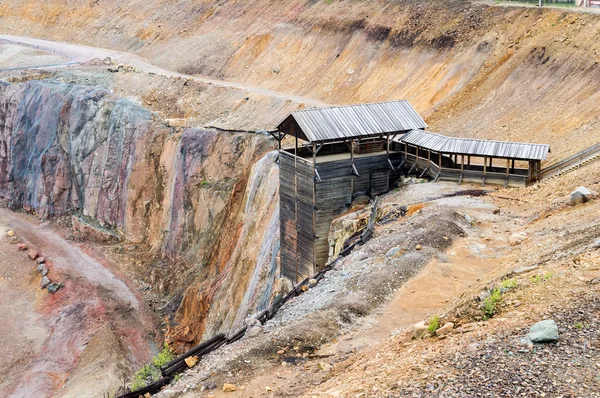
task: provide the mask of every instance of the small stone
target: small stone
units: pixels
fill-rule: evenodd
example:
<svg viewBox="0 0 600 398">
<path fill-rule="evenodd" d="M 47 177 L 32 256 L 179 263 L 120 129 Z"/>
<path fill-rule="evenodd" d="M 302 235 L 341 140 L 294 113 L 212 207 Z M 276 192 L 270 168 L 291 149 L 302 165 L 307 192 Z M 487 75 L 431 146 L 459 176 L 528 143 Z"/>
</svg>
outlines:
<svg viewBox="0 0 600 398">
<path fill-rule="evenodd" d="M 570 195 L 568 203 L 570 206 L 575 206 L 579 204 L 588 202 L 592 200 L 597 194 L 596 192 L 582 186 L 573 191 Z"/>
<path fill-rule="evenodd" d="M 319 362 L 318 365 L 318 367 L 321 371 L 328 372 L 331 370 L 331 365 L 327 363 L 323 362 Z"/>
<path fill-rule="evenodd" d="M 310 279 L 308 282 L 310 286 L 313 286 L 317 284 L 317 280 L 315 279 Z"/>
<path fill-rule="evenodd" d="M 188 367 L 188 368 L 192 368 L 197 365 L 197 364 L 199 361 L 199 357 L 197 356 L 192 356 L 184 359 L 185 362 Z"/>
<path fill-rule="evenodd" d="M 213 390 L 217 388 L 217 384 L 213 381 L 208 381 L 204 386 L 206 390 Z"/>
<path fill-rule="evenodd" d="M 10 238 L 10 243 L 12 244 L 16 244 L 20 242 L 21 241 L 19 237 L 14 236 Z"/>
<path fill-rule="evenodd" d="M 18 245 L 17 248 L 20 251 L 24 251 L 28 249 L 28 246 L 25 244 L 22 243 Z"/>
<path fill-rule="evenodd" d="M 500 209 L 495 209 L 493 212 L 493 214 L 498 215 L 500 214 Z"/>
<path fill-rule="evenodd" d="M 38 263 L 37 269 L 39 273 L 43 276 L 45 276 L 48 274 L 48 270 L 47 266 L 43 263 L 39 264 Z"/>
<path fill-rule="evenodd" d="M 413 332 L 415 340 L 416 339 L 420 339 L 429 334 L 429 330 L 428 326 L 425 321 L 421 321 L 419 322 L 413 326 L 414 332 Z"/>
<path fill-rule="evenodd" d="M 47 287 L 48 292 L 55 294 L 53 293 L 55 293 L 63 287 L 63 284 L 61 283 L 50 283 Z"/>
<path fill-rule="evenodd" d="M 30 250 L 28 253 L 28 255 L 31 260 L 35 260 L 39 257 L 39 253 L 35 250 Z"/>
<path fill-rule="evenodd" d="M 389 249 L 385 255 L 387 258 L 394 257 L 400 251 L 400 247 L 394 247 L 390 249 Z"/>
<path fill-rule="evenodd" d="M 304 292 L 310 291 L 309 290 L 309 286 L 305 285 L 301 286 L 300 290 Z"/>
<path fill-rule="evenodd" d="M 14 237 L 15 233 L 13 230 L 10 230 L 6 232 L 6 235 L 9 237 Z"/>
<path fill-rule="evenodd" d="M 223 386 L 222 391 L 225 392 L 233 392 L 237 390 L 237 388 L 235 385 L 227 383 L 226 382 Z"/>
<path fill-rule="evenodd" d="M 285 350 L 278 350 L 277 353 L 279 355 L 283 355 L 285 354 Z"/>
<path fill-rule="evenodd" d="M 513 233 L 509 238 L 509 244 L 512 246 L 520 245 L 525 239 L 525 235 L 521 233 Z"/>
<path fill-rule="evenodd" d="M 46 288 L 51 283 L 50 279 L 46 276 L 43 276 L 41 280 L 41 281 L 40 285 L 42 289 Z"/>
<path fill-rule="evenodd" d="M 36 263 L 39 264 L 45 263 L 46 259 L 45 261 L 45 257 L 41 256 L 36 259 Z"/>
<path fill-rule="evenodd" d="M 559 337 L 558 330 L 558 326 L 554 320 L 544 320 L 535 324 L 530 328 L 530 332 L 527 336 L 528 340 L 534 343 L 545 343 L 554 342 L 558 341 Z"/>
<path fill-rule="evenodd" d="M 251 338 L 260 335 L 262 331 L 262 327 L 260 326 L 253 326 L 249 328 L 246 333 L 246 336 Z"/>
<path fill-rule="evenodd" d="M 415 248 L 417 250 L 422 250 L 422 248 L 423 248 L 421 244 L 417 244 Z"/>
<path fill-rule="evenodd" d="M 454 323 L 450 322 L 448 322 L 443 325 L 443 326 L 436 330 L 436 332 L 435 332 L 438 337 L 444 336 L 452 331 L 454 327 Z"/>
<path fill-rule="evenodd" d="M 150 393 L 146 393 L 144 396 L 144 398 L 151 398 L 152 395 Z"/>
</svg>

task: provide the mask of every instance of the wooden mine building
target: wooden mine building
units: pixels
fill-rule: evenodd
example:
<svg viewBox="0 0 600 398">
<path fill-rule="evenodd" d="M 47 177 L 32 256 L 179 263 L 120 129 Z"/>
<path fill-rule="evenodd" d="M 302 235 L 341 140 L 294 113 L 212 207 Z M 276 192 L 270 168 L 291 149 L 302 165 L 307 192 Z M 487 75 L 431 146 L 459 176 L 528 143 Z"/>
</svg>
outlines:
<svg viewBox="0 0 600 398">
<path fill-rule="evenodd" d="M 473 181 L 518 186 L 522 186 L 537 179 L 541 163 L 550 151 L 547 145 L 451 138 L 425 131 L 427 124 L 407 101 L 389 102 L 297 111 L 288 116 L 278 127 L 275 137 L 280 142 L 280 203 L 281 263 L 282 275 L 297 283 L 319 271 L 327 263 L 329 255 L 328 235 L 331 222 L 349 208 L 355 198 L 366 195 L 372 197 L 388 192 L 402 176 L 410 174 L 425 175 L 434 180 Z M 290 149 L 281 149 L 281 142 L 287 135 L 295 137 L 295 146 Z M 503 159 L 505 168 L 493 164 L 493 159 Z"/>
</svg>

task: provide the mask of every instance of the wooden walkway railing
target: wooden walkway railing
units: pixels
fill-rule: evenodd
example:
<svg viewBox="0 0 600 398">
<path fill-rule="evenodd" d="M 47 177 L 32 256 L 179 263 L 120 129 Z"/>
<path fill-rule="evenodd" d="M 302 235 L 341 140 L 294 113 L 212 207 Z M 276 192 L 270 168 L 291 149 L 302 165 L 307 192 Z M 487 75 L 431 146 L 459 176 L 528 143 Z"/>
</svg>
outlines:
<svg viewBox="0 0 600 398">
<path fill-rule="evenodd" d="M 600 157 L 600 142 L 558 162 L 547 167 L 540 171 L 540 179 L 556 176 L 560 175 L 580 167 L 584 164 L 596 159 Z"/>
</svg>

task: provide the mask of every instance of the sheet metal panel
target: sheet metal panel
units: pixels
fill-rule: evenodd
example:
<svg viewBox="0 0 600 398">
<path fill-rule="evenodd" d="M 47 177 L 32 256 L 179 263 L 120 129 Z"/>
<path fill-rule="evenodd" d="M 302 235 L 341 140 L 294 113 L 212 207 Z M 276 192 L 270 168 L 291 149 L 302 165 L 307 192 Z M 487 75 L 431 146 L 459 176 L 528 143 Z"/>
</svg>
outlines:
<svg viewBox="0 0 600 398">
<path fill-rule="evenodd" d="M 353 105 L 319 109 L 312 109 L 293 112 L 291 116 L 301 129 L 308 141 L 313 142 L 319 142 L 355 138 L 420 129 L 428 126 L 408 101 L 392 101 L 387 102 Z M 288 118 L 278 126 L 284 130 L 289 124 Z M 291 131 L 287 133 L 293 135 Z"/>
<path fill-rule="evenodd" d="M 413 130 L 398 139 L 398 141 L 430 150 L 450 154 L 458 154 L 527 160 L 545 160 L 550 150 L 549 145 L 541 144 L 513 142 L 446 137 L 442 135 L 420 130 Z"/>
</svg>

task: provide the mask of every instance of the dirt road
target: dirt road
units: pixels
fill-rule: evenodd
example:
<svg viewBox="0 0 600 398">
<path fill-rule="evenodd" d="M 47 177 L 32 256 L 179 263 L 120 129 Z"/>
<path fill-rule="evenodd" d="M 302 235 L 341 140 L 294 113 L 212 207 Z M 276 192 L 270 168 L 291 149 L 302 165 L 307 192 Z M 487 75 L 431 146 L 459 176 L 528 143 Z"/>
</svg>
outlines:
<svg viewBox="0 0 600 398">
<path fill-rule="evenodd" d="M 22 45 L 40 50 L 56 53 L 71 60 L 62 64 L 57 64 L 42 66 L 30 65 L 36 68 L 52 67 L 53 68 L 85 63 L 94 59 L 101 59 L 110 58 L 113 62 L 128 64 L 144 72 L 165 75 L 171 77 L 189 78 L 196 81 L 221 87 L 236 89 L 264 96 L 288 100 L 314 107 L 324 107 L 330 105 L 325 103 L 309 98 L 237 83 L 212 79 L 208 77 L 187 75 L 166 70 L 150 63 L 148 60 L 133 54 L 86 46 L 25 37 L 6 35 L 0 35 L 0 42 Z M 3 67 L 0 63 L 0 73 Z"/>
<path fill-rule="evenodd" d="M 85 247 L 72 244 L 59 237 L 55 229 L 28 216 L 0 209 L 0 320 L 1 366 L 8 371 L 8 377 L 0 381 L 0 390 L 8 392 L 8 397 L 54 397 L 99 396 L 103 393 L 115 390 L 132 367 L 137 367 L 151 356 L 155 333 L 152 321 L 140 297 L 130 289 L 117 273 Z M 9 241 L 5 232 L 10 229 L 16 231 L 18 237 L 32 249 L 40 251 L 47 260 L 50 280 L 64 284 L 63 288 L 53 295 L 40 288 L 40 276 L 33 261 L 28 258 L 27 252 L 17 251 L 17 246 Z"/>
</svg>

